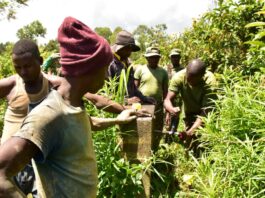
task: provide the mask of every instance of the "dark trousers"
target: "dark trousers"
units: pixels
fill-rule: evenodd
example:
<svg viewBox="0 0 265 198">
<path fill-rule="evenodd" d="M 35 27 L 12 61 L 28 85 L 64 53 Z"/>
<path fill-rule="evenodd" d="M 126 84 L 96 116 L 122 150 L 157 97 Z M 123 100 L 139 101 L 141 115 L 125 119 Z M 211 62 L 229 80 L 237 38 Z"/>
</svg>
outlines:
<svg viewBox="0 0 265 198">
<path fill-rule="evenodd" d="M 185 140 L 184 145 L 187 149 L 193 151 L 195 157 L 199 157 L 199 155 L 202 150 L 202 149 L 199 148 L 199 143 L 198 138 L 195 134 Z M 187 114 L 186 112 L 184 120 L 185 124 L 185 129 L 186 131 L 190 129 L 193 125 L 198 117 L 199 113 L 197 115 L 196 113 L 192 114 Z"/>
</svg>

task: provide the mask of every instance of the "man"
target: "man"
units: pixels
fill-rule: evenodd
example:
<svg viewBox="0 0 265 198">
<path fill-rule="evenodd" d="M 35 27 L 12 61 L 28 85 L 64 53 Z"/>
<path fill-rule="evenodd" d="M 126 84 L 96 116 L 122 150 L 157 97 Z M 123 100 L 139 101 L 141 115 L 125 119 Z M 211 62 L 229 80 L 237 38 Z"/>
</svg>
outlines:
<svg viewBox="0 0 265 198">
<path fill-rule="evenodd" d="M 0 147 L 0 197 L 25 197 L 13 184 L 10 178 L 20 170 L 33 158 L 36 164 L 38 191 L 41 197 L 96 197 L 97 176 L 96 163 L 91 134 L 91 129 L 105 127 L 111 124 L 120 123 L 125 123 L 136 118 L 131 115 L 133 110 L 127 110 L 122 113 L 115 119 L 107 122 L 103 119 L 90 118 L 87 114 L 84 108 L 82 98 L 85 93 L 89 92 L 94 93 L 100 89 L 104 82 L 104 77 L 107 70 L 107 66 L 111 61 L 113 57 L 109 46 L 106 40 L 99 36 L 83 23 L 71 17 L 67 17 L 58 30 L 58 39 L 60 47 L 62 71 L 63 77 L 57 90 L 53 90 L 42 103 L 35 107 L 25 119 L 19 131 L 11 138 Z M 29 61 L 33 59 L 33 54 L 29 53 L 24 53 L 21 49 L 21 53 L 16 57 L 18 66 L 27 60 Z"/>
<path fill-rule="evenodd" d="M 18 131 L 21 125 L 23 120 L 31 109 L 32 109 L 44 100 L 48 94 L 52 86 L 56 86 L 57 81 L 53 80 L 51 82 L 41 73 L 40 66 L 43 60 L 40 55 L 38 47 L 32 40 L 22 39 L 15 44 L 13 50 L 13 55 L 12 57 L 14 65 L 14 68 L 17 74 L 4 79 L 0 80 L 0 98 L 6 98 L 8 103 L 7 109 L 5 113 L 4 122 L 4 126 L 1 140 L 1 144 L 7 141 L 14 133 Z M 34 186 L 34 180 L 35 182 L 34 173 L 31 164 L 28 164 L 23 171 L 18 174 L 19 175 L 15 177 L 15 181 L 21 190 L 26 194 L 31 193 L 35 198 L 36 194 L 36 190 Z M 20 53 L 22 50 L 26 52 L 24 55 Z M 32 56 L 28 56 L 29 53 Z"/>
<path fill-rule="evenodd" d="M 135 87 L 134 80 L 134 73 L 133 68 L 130 68 L 129 58 L 132 52 L 136 52 L 140 50 L 140 47 L 135 44 L 135 41 L 132 34 L 125 30 L 121 30 L 117 35 L 115 43 L 112 47 L 114 58 L 108 69 L 108 73 L 109 77 L 114 78 L 116 77 L 118 82 L 123 68 L 127 72 L 129 72 L 127 85 L 128 95 L 128 104 L 136 103 L 138 102 L 151 103 L 151 104 L 155 103 L 154 99 L 147 97 L 146 97 Z"/>
<path fill-rule="evenodd" d="M 164 102 L 164 106 L 168 112 L 174 116 L 179 117 L 180 107 L 174 107 L 172 102 L 177 95 L 180 94 L 183 101 L 184 106 L 185 118 L 185 130 L 183 134 L 187 147 L 190 147 L 192 142 L 191 141 L 195 136 L 196 129 L 202 125 L 202 121 L 201 116 L 206 116 L 211 109 L 213 100 L 215 99 L 215 95 L 214 90 L 216 82 L 214 75 L 210 71 L 206 71 L 205 63 L 198 59 L 194 59 L 188 64 L 187 68 L 182 70 L 174 75 L 170 83 L 169 90 L 166 98 Z"/>
<path fill-rule="evenodd" d="M 181 50 L 176 48 L 172 49 L 169 56 L 172 63 L 167 66 L 167 70 L 169 78 L 170 79 L 178 72 L 185 68 L 181 65 L 180 64 L 181 54 Z M 176 132 L 176 128 L 178 127 L 179 122 L 179 118 L 177 117 L 172 117 L 167 111 L 165 120 L 166 124 L 166 128 L 169 133 L 172 134 L 175 132 Z M 180 97 L 179 95 L 175 97 L 173 105 L 176 106 L 180 107 L 182 106 L 182 102 Z"/>
<path fill-rule="evenodd" d="M 184 66 L 180 65 L 181 54 L 181 50 L 176 48 L 172 49 L 169 56 L 171 61 L 171 63 L 167 68 L 169 79 L 171 79 L 173 75 L 183 69 L 183 67 Z"/>
<path fill-rule="evenodd" d="M 168 85 L 168 77 L 167 73 L 163 68 L 158 65 L 161 57 L 160 50 L 155 47 L 149 47 L 146 51 L 145 56 L 147 61 L 147 65 L 139 66 L 136 70 L 134 75 L 135 83 L 136 87 L 138 87 L 142 94 L 146 96 L 154 98 L 157 102 L 156 106 L 155 123 L 155 127 L 154 127 L 156 132 L 153 147 L 155 151 L 158 147 L 159 143 L 162 136 L 163 122 L 163 101 L 167 95 Z"/>
</svg>

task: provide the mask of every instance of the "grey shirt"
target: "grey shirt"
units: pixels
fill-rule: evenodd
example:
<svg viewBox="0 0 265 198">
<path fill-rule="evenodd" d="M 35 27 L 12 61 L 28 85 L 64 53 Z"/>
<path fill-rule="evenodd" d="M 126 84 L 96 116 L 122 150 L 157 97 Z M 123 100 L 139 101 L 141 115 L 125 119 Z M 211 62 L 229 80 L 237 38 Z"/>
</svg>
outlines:
<svg viewBox="0 0 265 198">
<path fill-rule="evenodd" d="M 85 110 L 79 107 L 77 108 L 66 104 L 57 91 L 53 90 L 44 101 L 31 111 L 24 121 L 21 128 L 14 136 L 20 137 L 29 140 L 37 146 L 41 152 L 33 158 L 36 163 L 37 187 L 40 197 L 44 198 L 67 197 L 71 198 L 75 197 L 86 198 L 96 197 L 97 177 L 97 172 L 95 154 L 94 152 L 89 118 Z"/>
</svg>

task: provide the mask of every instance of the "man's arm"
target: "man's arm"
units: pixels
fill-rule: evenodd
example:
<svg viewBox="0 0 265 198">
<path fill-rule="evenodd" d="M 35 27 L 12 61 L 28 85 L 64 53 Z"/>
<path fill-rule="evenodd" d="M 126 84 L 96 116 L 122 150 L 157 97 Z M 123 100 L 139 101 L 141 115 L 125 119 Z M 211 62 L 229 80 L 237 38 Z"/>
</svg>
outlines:
<svg viewBox="0 0 265 198">
<path fill-rule="evenodd" d="M 186 132 L 187 135 L 190 136 L 194 135 L 196 129 L 198 129 L 201 125 L 202 127 L 203 122 L 201 118 L 199 116 L 195 121 L 191 128 L 188 130 Z"/>
<path fill-rule="evenodd" d="M 136 119 L 136 110 L 132 109 L 127 109 L 129 110 L 125 110 L 121 113 L 115 118 L 103 118 L 91 117 L 91 128 L 93 131 L 97 131 L 102 130 L 106 128 L 110 127 L 116 124 L 125 124 L 130 122 Z"/>
<path fill-rule="evenodd" d="M 16 81 L 15 83 L 15 76 L 14 75 L 7 78 L 1 79 L 0 82 L 0 98 L 3 98 L 8 96 L 15 85 Z"/>
<path fill-rule="evenodd" d="M 137 89 L 138 89 L 140 84 L 140 80 L 138 79 L 134 79 L 134 83 Z"/>
<path fill-rule="evenodd" d="M 167 111 L 172 114 L 176 116 L 178 116 L 180 112 L 180 108 L 178 107 L 174 107 L 172 103 L 173 99 L 176 97 L 176 93 L 171 91 L 168 91 L 167 95 L 164 101 L 164 106 Z"/>
<path fill-rule="evenodd" d="M 168 81 L 166 81 L 165 83 L 164 81 L 163 88 L 163 98 L 165 101 L 166 96 L 167 98 L 168 90 Z"/>
<path fill-rule="evenodd" d="M 103 109 L 105 111 L 118 114 L 119 113 L 120 113 L 124 110 L 128 108 L 128 107 L 122 105 L 103 96 L 95 94 L 87 93 L 83 96 L 88 100 L 90 101 L 99 109 Z"/>
<path fill-rule="evenodd" d="M 28 140 L 17 137 L 12 137 L 6 142 L 2 145 L 0 147 L 0 198 L 13 198 L 27 197 L 20 191 L 19 191 L 17 187 L 12 183 L 11 178 L 16 175 L 19 171 L 23 169 L 37 153 L 40 152 L 36 145 L 35 145 L 29 141 Z"/>
</svg>

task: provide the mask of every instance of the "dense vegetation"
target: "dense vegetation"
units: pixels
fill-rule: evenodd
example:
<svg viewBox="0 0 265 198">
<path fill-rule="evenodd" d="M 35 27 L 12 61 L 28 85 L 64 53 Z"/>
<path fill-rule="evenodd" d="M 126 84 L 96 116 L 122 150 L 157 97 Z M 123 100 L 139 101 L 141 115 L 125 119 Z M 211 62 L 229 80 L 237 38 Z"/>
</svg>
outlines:
<svg viewBox="0 0 265 198">
<path fill-rule="evenodd" d="M 192 27 L 186 30 L 180 35 L 169 35 L 165 32 L 167 28 L 165 24 L 160 24 L 154 27 L 141 25 L 133 32 L 141 47 L 141 51 L 133 55 L 134 64 L 141 64 L 145 61 L 142 54 L 149 45 L 156 45 L 160 47 L 163 57 L 160 65 L 167 64 L 169 51 L 174 47 L 180 48 L 183 52 L 181 64 L 186 65 L 190 59 L 199 57 L 203 59 L 215 73 L 219 81 L 218 98 L 215 102 L 217 108 L 205 119 L 205 127 L 199 130 L 201 146 L 206 151 L 198 158 L 194 158 L 192 153 L 186 152 L 177 138 L 171 145 L 162 142 L 160 150 L 143 164 L 131 164 L 123 159 L 120 154 L 119 146 L 117 142 L 117 131 L 115 127 L 104 131 L 95 133 L 93 137 L 98 161 L 99 177 L 99 188 L 98 197 L 133 197 L 139 192 L 143 191 L 141 183 L 142 172 L 146 170 L 152 171 L 154 175 L 153 183 L 153 197 L 265 197 L 265 87 L 265 4 L 263 0 L 221 0 L 216 3 L 216 8 L 206 13 L 200 18 L 195 20 Z M 13 43 L 0 44 L 0 78 L 5 77 L 13 73 L 10 55 Z M 115 40 L 115 34 L 123 28 L 117 27 L 113 32 L 107 27 L 94 29 L 111 43 Z M 120 101 L 120 93 L 114 93 L 116 83 L 110 82 L 99 92 Z M 44 57 L 57 50 L 57 41 L 52 40 L 47 44 L 40 47 Z M 97 109 L 87 102 L 87 109 L 92 115 L 108 117 L 113 116 Z M 0 108 L 0 129 L 2 126 L 2 119 L 6 103 L 2 102 Z"/>
</svg>

